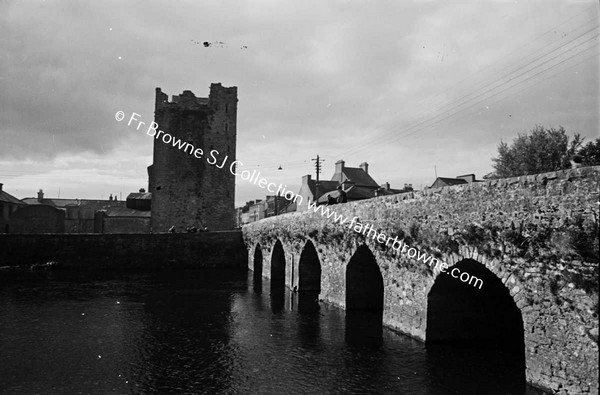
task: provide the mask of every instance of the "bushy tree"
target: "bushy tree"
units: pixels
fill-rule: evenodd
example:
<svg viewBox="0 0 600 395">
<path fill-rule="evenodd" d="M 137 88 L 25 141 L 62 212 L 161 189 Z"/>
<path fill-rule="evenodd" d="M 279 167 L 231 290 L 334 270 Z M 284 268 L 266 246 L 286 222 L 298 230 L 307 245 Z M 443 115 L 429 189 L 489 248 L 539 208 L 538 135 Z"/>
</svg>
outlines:
<svg viewBox="0 0 600 395">
<path fill-rule="evenodd" d="M 589 142 L 578 151 L 578 155 L 581 157 L 583 166 L 593 166 L 600 165 L 600 138 L 598 138 L 594 141 Z"/>
<path fill-rule="evenodd" d="M 492 158 L 495 171 L 485 176 L 484 178 L 503 178 L 540 173 L 570 168 L 570 160 L 578 151 L 583 142 L 583 138 L 576 133 L 571 142 L 565 130 L 562 126 L 557 129 L 552 128 L 548 129 L 538 125 L 528 134 L 519 134 L 510 145 L 502 140 L 498 148 L 498 158 Z"/>
</svg>

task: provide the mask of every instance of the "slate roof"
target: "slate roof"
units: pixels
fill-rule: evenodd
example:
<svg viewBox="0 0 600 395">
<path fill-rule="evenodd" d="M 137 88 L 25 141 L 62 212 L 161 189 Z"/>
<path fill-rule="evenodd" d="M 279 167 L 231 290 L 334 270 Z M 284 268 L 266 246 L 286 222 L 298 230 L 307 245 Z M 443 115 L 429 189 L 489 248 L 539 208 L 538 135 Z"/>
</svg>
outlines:
<svg viewBox="0 0 600 395">
<path fill-rule="evenodd" d="M 336 190 L 337 186 L 340 185 L 339 182 L 335 181 L 326 181 L 320 180 L 319 183 L 319 191 L 321 194 L 321 196 L 325 193 Z M 310 179 L 312 180 L 308 180 L 308 185 L 313 196 L 317 195 L 316 194 L 316 180 Z"/>
<path fill-rule="evenodd" d="M 452 178 L 438 177 L 434 182 L 432 185 L 433 185 L 439 180 L 443 182 L 447 185 L 449 186 L 454 185 L 466 184 L 468 183 L 466 180 L 462 179 Z"/>
<path fill-rule="evenodd" d="M 360 168 L 344 167 L 342 170 L 342 172 L 346 177 L 349 181 L 354 182 L 355 185 L 361 187 L 368 187 L 379 188 L 379 184 L 377 184 L 369 174 Z M 336 174 L 334 174 L 332 180 L 336 180 Z"/>
<path fill-rule="evenodd" d="M 9 203 L 22 205 L 24 203 L 23 202 L 15 197 L 4 191 L 0 191 L 0 201 Z"/>
<path fill-rule="evenodd" d="M 108 217 L 142 217 L 151 218 L 151 211 L 146 211 L 138 210 L 125 207 L 110 207 L 103 210 Z"/>
<path fill-rule="evenodd" d="M 21 201 L 29 205 L 41 205 L 39 204 L 49 205 L 58 208 L 63 208 L 70 205 L 77 206 L 83 206 L 97 210 L 110 207 L 124 207 L 127 205 L 125 200 L 116 201 L 118 200 L 105 200 L 83 199 L 70 199 L 48 198 L 43 198 L 41 203 L 37 198 L 30 197 L 22 199 Z"/>
<path fill-rule="evenodd" d="M 152 195 L 151 192 L 140 192 L 136 193 L 131 193 L 128 195 L 126 199 L 129 200 L 129 199 L 136 200 L 151 200 Z"/>
</svg>

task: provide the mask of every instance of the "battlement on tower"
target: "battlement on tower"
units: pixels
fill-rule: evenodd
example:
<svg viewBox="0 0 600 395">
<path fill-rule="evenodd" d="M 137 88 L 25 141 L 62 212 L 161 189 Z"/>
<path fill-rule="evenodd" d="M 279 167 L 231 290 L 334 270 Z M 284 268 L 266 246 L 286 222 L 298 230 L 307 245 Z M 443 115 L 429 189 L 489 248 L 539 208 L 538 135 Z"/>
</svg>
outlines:
<svg viewBox="0 0 600 395">
<path fill-rule="evenodd" d="M 156 88 L 155 110 L 160 112 L 160 110 L 177 108 L 189 110 L 205 110 L 213 107 L 218 106 L 219 102 L 223 100 L 230 101 L 234 98 L 237 103 L 237 87 L 224 87 L 219 83 L 213 83 L 210 87 L 210 92 L 209 97 L 196 97 L 194 93 L 189 90 L 184 90 L 180 95 L 171 95 L 171 101 L 168 100 L 168 95 L 162 91 L 160 87 Z"/>
</svg>

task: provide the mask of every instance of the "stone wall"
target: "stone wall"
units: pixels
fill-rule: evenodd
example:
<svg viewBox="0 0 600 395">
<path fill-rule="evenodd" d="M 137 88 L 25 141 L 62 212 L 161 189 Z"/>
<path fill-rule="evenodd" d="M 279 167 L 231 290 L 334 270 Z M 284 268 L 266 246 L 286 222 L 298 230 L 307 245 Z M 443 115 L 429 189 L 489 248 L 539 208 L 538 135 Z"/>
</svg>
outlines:
<svg viewBox="0 0 600 395">
<path fill-rule="evenodd" d="M 189 268 L 202 267 L 234 268 L 245 266 L 246 252 L 242 242 L 242 234 L 238 231 L 221 232 L 160 234 L 76 234 L 0 235 L 0 266 L 29 266 L 54 261 L 58 262 L 60 268 L 81 268 L 85 269 L 100 268 L 149 269 L 167 267 L 185 267 Z"/>
<path fill-rule="evenodd" d="M 407 244 L 459 268 L 467 264 L 479 279 L 491 274 L 499 280 L 522 315 L 527 380 L 530 384 L 558 393 L 598 393 L 598 199 L 600 167 L 589 167 L 408 193 L 331 206 L 339 214 L 373 226 L 377 232 L 405 240 Z M 286 267 L 286 285 L 297 286 L 299 257 L 309 240 L 315 246 L 322 269 L 320 299 L 344 309 L 346 301 L 346 266 L 359 246 L 366 244 L 375 257 L 384 281 L 383 324 L 427 342 L 428 330 L 428 301 L 433 285 L 446 275 L 344 226 L 318 213 L 305 212 L 269 218 L 243 227 L 251 270 L 256 248 L 260 248 L 263 259 L 263 275 L 269 278 L 271 258 L 276 241 L 281 241 Z M 487 291 L 485 283 L 480 291 L 485 296 Z"/>
<path fill-rule="evenodd" d="M 235 177 L 228 168 L 235 161 L 236 145 L 237 87 L 228 88 L 212 83 L 209 98 L 198 98 L 190 91 L 185 91 L 169 102 L 167 95 L 157 88 L 156 95 L 155 120 L 159 127 L 160 136 L 154 140 L 153 164 L 149 167 L 149 190 L 152 194 L 152 229 L 156 232 L 165 232 L 173 225 L 180 230 L 193 226 L 200 228 L 206 226 L 212 230 L 226 230 L 235 228 Z M 195 147 L 194 152 L 174 147 L 168 137 L 163 141 L 163 132 Z"/>
</svg>

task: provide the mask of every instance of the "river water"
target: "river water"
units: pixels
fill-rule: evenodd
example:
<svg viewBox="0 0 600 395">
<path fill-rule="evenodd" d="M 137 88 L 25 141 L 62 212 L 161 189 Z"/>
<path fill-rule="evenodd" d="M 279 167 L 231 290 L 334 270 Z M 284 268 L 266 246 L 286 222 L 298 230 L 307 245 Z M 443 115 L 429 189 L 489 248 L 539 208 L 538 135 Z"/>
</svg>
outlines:
<svg viewBox="0 0 600 395">
<path fill-rule="evenodd" d="M 338 393 L 375 394 L 514 394 L 535 393 L 525 386 L 523 368 L 514 354 L 490 345 L 428 345 L 381 327 L 381 315 L 356 313 L 352 314 L 315 301 L 315 295 L 300 298 L 288 290 L 271 292 L 268 280 L 254 281 L 252 274 L 205 270 L 168 273 L 128 274 L 52 272 L 0 280 L 0 394 L 262 394 L 334 394 Z"/>
</svg>

